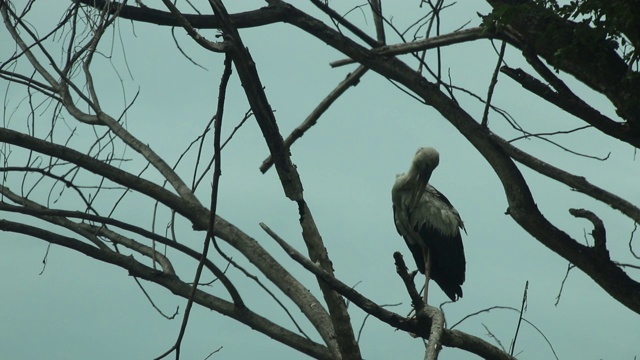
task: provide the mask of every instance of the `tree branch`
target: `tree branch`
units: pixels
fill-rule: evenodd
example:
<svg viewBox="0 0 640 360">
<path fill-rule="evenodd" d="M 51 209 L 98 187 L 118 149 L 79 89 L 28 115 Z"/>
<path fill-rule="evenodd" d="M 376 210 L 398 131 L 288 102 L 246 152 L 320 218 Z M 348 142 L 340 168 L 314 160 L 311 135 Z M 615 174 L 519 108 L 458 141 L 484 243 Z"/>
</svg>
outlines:
<svg viewBox="0 0 640 360">
<path fill-rule="evenodd" d="M 305 134 L 310 128 L 314 126 L 322 115 L 349 87 L 357 85 L 362 77 L 367 71 L 366 67 L 360 66 L 346 77 L 336 88 L 327 95 L 299 126 L 295 128 L 292 132 L 284 141 L 284 145 L 286 149 L 290 149 L 291 145 Z M 259 170 L 264 174 L 273 164 L 272 156 L 268 156 L 263 162 Z"/>
<path fill-rule="evenodd" d="M 504 66 L 499 70 L 508 76 L 530 92 L 555 105 L 561 109 L 581 119 L 608 135 L 620 140 L 628 143 L 637 148 L 640 148 L 640 137 L 629 132 L 628 127 L 609 118 L 587 104 L 576 96 L 569 96 L 564 93 L 556 92 L 540 81 L 522 70 Z"/>
<path fill-rule="evenodd" d="M 603 221 L 592 212 L 584 209 L 569 209 L 570 214 L 578 218 L 584 218 L 588 220 L 593 224 L 594 228 L 591 234 L 594 239 L 594 244 L 593 248 L 600 254 L 610 260 L 609 253 L 606 246 L 606 232 Z"/>
<path fill-rule="evenodd" d="M 399 55 L 436 48 L 444 47 L 450 45 L 469 42 L 474 40 L 490 38 L 490 34 L 480 27 L 475 27 L 468 29 L 462 30 L 438 36 L 435 36 L 420 40 L 398 44 L 381 46 L 371 50 L 372 54 L 383 56 Z M 338 67 L 357 62 L 352 59 L 343 59 L 329 63 L 333 67 Z"/>
<path fill-rule="evenodd" d="M 109 14 L 113 14 L 117 13 L 119 17 L 133 21 L 153 24 L 162 26 L 175 27 L 181 26 L 179 20 L 170 12 L 163 11 L 146 7 L 140 7 L 133 5 L 124 5 L 123 3 L 109 0 L 72 0 L 90 7 L 101 9 L 105 9 Z M 260 9 L 230 15 L 233 24 L 239 28 L 252 28 L 279 22 L 281 21 L 282 14 L 275 8 L 265 7 Z M 220 22 L 215 15 L 186 14 L 182 14 L 183 18 L 194 28 L 199 29 L 220 29 Z"/>
<path fill-rule="evenodd" d="M 0 231 L 7 231 L 27 235 L 71 249 L 102 262 L 109 263 L 128 270 L 130 275 L 155 283 L 167 289 L 177 296 L 188 298 L 193 287 L 185 283 L 176 276 L 162 273 L 139 263 L 132 257 L 112 252 L 106 252 L 77 240 L 35 227 L 0 219 Z M 193 297 L 195 302 L 205 307 L 230 317 L 274 339 L 314 358 L 328 360 L 333 359 L 327 348 L 279 326 L 269 320 L 254 313 L 246 308 L 240 308 L 231 303 L 197 289 Z"/>
<path fill-rule="evenodd" d="M 501 146 L 511 158 L 539 173 L 551 178 L 568 186 L 573 189 L 602 202 L 616 209 L 636 222 L 640 224 L 640 209 L 628 201 L 618 196 L 592 184 L 583 177 L 574 175 L 541 160 L 519 149 L 497 135 L 492 133 L 492 140 Z"/>
<path fill-rule="evenodd" d="M 225 42 L 219 43 L 213 42 L 200 35 L 190 23 L 186 18 L 171 1 L 167 0 L 162 0 L 165 5 L 180 25 L 194 41 L 200 45 L 204 48 L 210 51 L 217 52 L 224 52 L 226 49 L 228 44 L 224 43 Z"/>
<path fill-rule="evenodd" d="M 405 263 L 402 256 L 398 251 L 393 254 L 396 267 L 396 271 L 401 278 L 408 292 L 415 310 L 419 328 L 424 328 L 429 335 L 427 339 L 428 343 L 425 353 L 425 360 L 436 360 L 442 346 L 442 335 L 445 330 L 444 325 L 444 315 L 438 308 L 428 305 L 419 294 L 415 287 L 413 279 L 416 273 L 409 274 Z"/>
</svg>

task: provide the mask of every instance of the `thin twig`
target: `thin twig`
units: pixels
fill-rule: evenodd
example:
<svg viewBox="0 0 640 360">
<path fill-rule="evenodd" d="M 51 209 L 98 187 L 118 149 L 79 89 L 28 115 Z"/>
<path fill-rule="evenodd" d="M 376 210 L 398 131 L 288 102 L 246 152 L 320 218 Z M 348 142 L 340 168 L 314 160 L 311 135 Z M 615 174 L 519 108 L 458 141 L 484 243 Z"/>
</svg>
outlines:
<svg viewBox="0 0 640 360">
<path fill-rule="evenodd" d="M 562 293 L 570 272 L 575 266 L 574 264 L 568 263 L 567 265 L 567 269 L 564 277 L 561 283 L 560 288 L 556 297 L 556 300 L 554 305 L 557 307 L 560 301 Z"/>
<path fill-rule="evenodd" d="M 628 246 L 631 253 L 636 259 L 640 259 L 640 255 L 635 252 L 632 245 L 634 234 L 636 231 L 638 226 L 638 222 L 634 222 L 634 226 L 629 238 Z"/>
<path fill-rule="evenodd" d="M 227 50 L 230 45 L 224 42 L 213 42 L 200 35 L 197 31 L 191 24 L 182 14 L 174 4 L 169 0 L 162 0 L 165 5 L 170 11 L 178 22 L 185 30 L 190 37 L 197 43 L 206 49 L 215 52 L 223 52 Z"/>
<path fill-rule="evenodd" d="M 522 302 L 519 314 L 517 325 L 512 342 L 511 342 L 509 354 L 513 356 L 514 351 L 520 328 L 523 319 L 523 315 L 526 310 L 527 302 L 528 285 L 528 281 L 526 281 L 522 299 Z"/>
<path fill-rule="evenodd" d="M 495 336 L 487 326 L 483 323 L 482 325 L 485 329 L 487 331 L 487 335 L 492 339 L 496 341 L 496 342 L 502 350 L 506 352 L 506 350 L 501 342 L 498 337 Z"/>
<path fill-rule="evenodd" d="M 217 353 L 223 349 L 223 346 L 220 346 L 220 347 L 209 354 L 204 360 L 207 360 L 208 359 L 213 355 Z"/>
<path fill-rule="evenodd" d="M 361 336 L 362 334 L 367 321 L 371 316 L 371 314 L 367 313 L 360 327 L 358 332 L 357 339 L 358 343 L 360 343 Z M 401 303 L 395 303 L 393 304 L 382 304 L 379 306 L 383 308 L 387 307 L 391 307 L 400 306 L 403 304 Z"/>
<path fill-rule="evenodd" d="M 162 316 L 168 320 L 172 320 L 173 319 L 178 315 L 179 311 L 179 306 L 176 307 L 176 310 L 173 315 L 169 316 L 165 314 L 162 310 L 160 310 L 151 298 L 149 294 L 146 291 L 140 282 L 137 277 L 134 276 L 133 278 L 147 299 L 155 310 Z"/>
<path fill-rule="evenodd" d="M 488 90 L 486 102 L 481 123 L 482 127 L 488 127 L 488 117 L 491 101 L 493 95 L 494 89 L 497 83 L 497 80 L 500 68 L 503 61 L 506 47 L 506 41 L 503 40 L 501 46 L 499 54 L 497 63 L 492 76 Z"/>
<path fill-rule="evenodd" d="M 46 268 L 47 264 L 48 255 L 51 247 L 51 243 L 47 243 L 47 248 L 43 257 L 43 258 L 42 262 L 43 266 L 39 274 L 37 275 L 42 275 L 44 272 Z"/>
<path fill-rule="evenodd" d="M 176 354 L 176 360 L 179 359 L 181 343 L 184 337 L 190 314 L 194 301 L 194 297 L 208 251 L 211 240 L 215 232 L 215 222 L 219 181 L 221 173 L 220 138 L 221 128 L 227 85 L 232 72 L 232 65 L 231 56 L 227 54 L 224 61 L 224 69 L 220 83 L 217 110 L 215 117 L 214 132 L 214 153 L 216 156 L 216 162 L 214 168 L 212 191 L 211 198 L 209 223 L 205 239 L 201 258 L 196 271 L 190 296 L 185 309 L 185 312 L 179 334 L 174 346 L 163 354 L 156 358 L 156 360 L 162 359 L 175 350 Z M 233 303 L 240 308 L 244 308 L 244 302 Z"/>
<path fill-rule="evenodd" d="M 451 326 L 450 329 L 454 329 L 455 327 L 459 325 L 466 320 L 486 312 L 491 312 L 492 310 L 501 309 L 505 309 L 509 310 L 518 311 L 518 309 L 512 307 L 502 306 L 491 306 L 493 307 L 486 308 L 467 315 Z"/>
</svg>

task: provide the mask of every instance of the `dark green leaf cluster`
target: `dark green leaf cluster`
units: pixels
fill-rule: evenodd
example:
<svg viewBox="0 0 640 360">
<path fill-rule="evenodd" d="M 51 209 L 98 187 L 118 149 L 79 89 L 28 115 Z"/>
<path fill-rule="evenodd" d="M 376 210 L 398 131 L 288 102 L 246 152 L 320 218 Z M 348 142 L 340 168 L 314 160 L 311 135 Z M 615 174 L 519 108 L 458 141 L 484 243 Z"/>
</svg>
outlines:
<svg viewBox="0 0 640 360">
<path fill-rule="evenodd" d="M 610 42 L 615 49 L 620 51 L 626 63 L 631 67 L 635 65 L 637 70 L 640 54 L 637 49 L 640 42 L 640 0 L 572 0 L 568 4 L 560 5 L 557 0 L 534 0 L 537 4 L 545 7 L 563 18 L 594 29 L 587 35 L 598 40 Z M 585 32 L 577 31 L 576 37 L 587 36 Z"/>
</svg>

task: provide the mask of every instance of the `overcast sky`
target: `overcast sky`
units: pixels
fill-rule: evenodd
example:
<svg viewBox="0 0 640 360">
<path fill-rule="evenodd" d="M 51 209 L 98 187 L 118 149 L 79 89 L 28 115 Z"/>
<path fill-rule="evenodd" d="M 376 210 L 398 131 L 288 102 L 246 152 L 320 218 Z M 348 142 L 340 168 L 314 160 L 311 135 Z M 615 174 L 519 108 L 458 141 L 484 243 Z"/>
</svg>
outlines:
<svg viewBox="0 0 640 360">
<path fill-rule="evenodd" d="M 462 300 L 444 307 L 449 326 L 471 313 L 494 306 L 520 308 L 525 282 L 530 282 L 525 318 L 545 335 L 528 323 L 522 324 L 515 351 L 521 359 L 553 359 L 547 337 L 560 359 L 632 359 L 640 354 L 640 323 L 638 315 L 616 302 L 579 270 L 571 271 L 558 306 L 554 306 L 568 263 L 537 242 L 504 214 L 507 204 L 499 179 L 472 146 L 439 113 L 407 96 L 382 77 L 368 72 L 357 87 L 350 89 L 292 149 L 292 157 L 302 177 L 306 197 L 332 259 L 337 276 L 379 304 L 400 304 L 389 309 L 407 315 L 411 304 L 394 267 L 392 252 L 400 250 L 413 267 L 410 255 L 392 222 L 390 191 L 396 174 L 406 171 L 418 146 L 433 146 L 440 152 L 440 164 L 430 181 L 458 208 L 468 232 L 464 239 L 468 270 Z M 157 356 L 174 344 L 181 318 L 169 321 L 158 315 L 127 272 L 55 245 L 50 248 L 45 272 L 39 276 L 48 243 L 4 232 L 0 235 L 0 359 L 148 359 Z M 180 28 L 174 31 L 182 49 L 205 70 L 192 64 L 175 47 L 170 29 L 122 20 L 103 42 L 102 53 L 112 58 L 97 57 L 93 68 L 102 107 L 117 117 L 139 90 L 139 95 L 126 120 L 128 130 L 173 165 L 188 144 L 199 135 L 215 110 L 223 57 L 193 45 Z M 333 69 L 327 64 L 344 57 L 328 46 L 288 24 L 241 30 L 245 44 L 251 51 L 282 133 L 286 136 L 356 65 Z M 319 294 L 315 280 L 290 260 L 257 225 L 263 221 L 295 247 L 303 250 L 296 205 L 285 198 L 274 170 L 262 176 L 257 169 L 269 151 L 253 118 L 243 126 L 224 150 L 218 214 L 255 238 L 302 280 L 314 293 Z M 611 156 L 604 162 L 576 156 L 541 140 L 520 140 L 515 144 L 554 165 L 580 175 L 638 205 L 640 198 L 637 185 L 640 173 L 633 149 L 588 130 L 553 138 L 573 150 L 596 156 Z M 194 308 L 183 347 L 184 359 L 202 359 L 221 346 L 214 359 L 261 357 L 305 358 L 300 354 L 243 325 L 208 310 Z M 622 262 L 633 262 L 628 250 L 632 221 L 578 193 L 523 168 L 538 205 L 551 221 L 579 241 L 589 241 L 590 223 L 569 216 L 568 208 L 589 208 L 605 221 L 612 257 Z M 500 77 L 493 103 L 509 112 L 521 126 L 534 133 L 574 129 L 583 123 L 539 100 L 505 77 Z M 498 55 L 487 40 L 444 48 L 442 52 L 443 68 L 453 82 L 484 97 Z M 370 317 L 361 331 L 360 344 L 365 359 L 422 358 L 423 343 Z M 495 310 L 466 320 L 456 328 L 494 343 L 489 331 L 508 349 L 519 315 L 511 310 Z M 233 268 L 228 272 L 254 310 L 294 329 L 279 307 Z M 3 126 L 26 132 L 28 111 L 25 89 L 13 84 L 5 94 Z M 478 2 L 475 7 L 459 3 L 442 13 L 442 33 L 481 22 L 475 12 L 488 13 L 488 5 Z M 231 80 L 224 120 L 224 139 L 235 128 L 249 108 L 236 76 Z M 150 228 L 153 205 L 147 198 L 128 197 L 118 209 L 117 217 Z M 44 33 L 60 18 L 68 2 L 35 2 L 29 21 Z M 382 8 L 400 29 L 425 14 L 416 1 L 397 3 L 385 1 Z M 70 143 L 84 152 L 94 139 L 93 133 L 66 114 L 58 127 L 60 138 L 78 128 Z M 187 302 L 149 283 L 142 283 L 155 302 L 167 314 Z M 570 85 L 603 113 L 616 117 L 607 101 L 564 76 Z M 198 248 L 205 234 L 191 232 L 189 224 L 181 220 L 180 241 Z M 519 136 L 502 118 L 492 113 L 489 125 L 507 139 Z M 365 8 L 353 10 L 347 18 L 374 33 L 369 11 Z M 47 133 L 51 123 L 51 109 L 41 108 L 35 120 L 38 134 Z M 484 106 L 459 92 L 456 99 L 479 120 Z M 145 165 L 130 149 L 122 168 L 137 174 Z M 0 59 L 6 59 L 14 48 L 6 30 L 0 31 Z M 507 47 L 506 62 L 513 67 L 527 67 L 517 50 Z M 444 348 L 440 359 L 475 358 L 459 350 Z M 188 279 L 195 264 L 178 259 L 174 265 Z M 178 169 L 190 184 L 194 156 Z M 364 320 L 364 314 L 353 306 L 351 314 L 356 332 Z M 434 285 L 429 298 L 436 305 L 448 298 Z M 2 185 L 19 189 L 22 177 L 13 175 Z M 163 232 L 170 213 L 160 212 L 157 232 Z M 264 5 L 246 1 L 230 12 Z M 45 202 L 48 189 L 38 188 L 35 198 Z M 107 193 L 101 195 L 106 210 L 115 200 Z M 351 2 L 338 8 L 342 14 L 360 3 Z M 207 203 L 207 179 L 198 195 Z M 73 209 L 73 199 L 54 206 Z M 145 177 L 159 182 L 159 175 L 149 170 Z M 14 147 L 13 161 L 20 163 L 20 151 Z M 216 31 L 201 32 L 212 40 Z M 7 89 L 7 82 L 0 79 L 0 88 Z M 389 43 L 399 40 L 389 32 Z M 304 328 L 317 340 L 309 325 Z M 235 259 L 241 256 L 226 248 Z M 1 218 L 16 218 L 2 212 Z"/>
</svg>

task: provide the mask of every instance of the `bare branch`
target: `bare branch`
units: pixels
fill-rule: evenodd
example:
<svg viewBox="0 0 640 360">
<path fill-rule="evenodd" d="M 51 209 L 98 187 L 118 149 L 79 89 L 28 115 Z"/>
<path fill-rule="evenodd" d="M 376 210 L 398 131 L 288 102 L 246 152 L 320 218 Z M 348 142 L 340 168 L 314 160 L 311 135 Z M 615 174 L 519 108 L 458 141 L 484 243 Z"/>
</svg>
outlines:
<svg viewBox="0 0 640 360">
<path fill-rule="evenodd" d="M 79 3 L 100 9 L 106 8 L 109 13 L 118 13 L 121 18 L 132 20 L 138 22 L 149 23 L 163 26 L 176 27 L 181 25 L 178 19 L 170 12 L 163 11 L 146 7 L 140 7 L 107 0 L 74 0 Z M 282 14 L 275 8 L 265 7 L 260 9 L 229 15 L 233 22 L 238 28 L 246 28 L 257 27 L 283 21 Z M 194 29 L 216 29 L 220 28 L 220 22 L 215 15 L 185 14 L 181 15 Z"/>
<path fill-rule="evenodd" d="M 594 244 L 593 248 L 599 253 L 603 256 L 609 258 L 609 254 L 606 245 L 606 231 L 603 223 L 601 219 L 596 216 L 593 212 L 583 209 L 569 209 L 570 214 L 576 217 L 580 218 L 584 218 L 592 222 L 594 229 L 591 234 L 594 239 Z"/>
<path fill-rule="evenodd" d="M 384 21 L 382 10 L 382 0 L 368 0 L 372 11 L 375 26 L 376 30 L 377 41 L 381 44 L 385 44 L 386 40 L 384 28 Z"/>
<path fill-rule="evenodd" d="M 372 38 L 361 30 L 343 17 L 325 3 L 320 0 L 310 0 L 314 5 L 326 14 L 332 19 L 336 21 L 362 40 L 370 46 L 375 48 L 380 46 L 382 44 Z"/>
<path fill-rule="evenodd" d="M 442 345 L 441 340 L 444 330 L 444 317 L 442 312 L 438 308 L 428 305 L 420 295 L 416 289 L 413 280 L 416 274 L 415 273 L 409 274 L 405 263 L 402 256 L 398 251 L 393 254 L 396 267 L 396 271 L 401 278 L 411 298 L 413 307 L 415 308 L 419 328 L 425 327 L 423 331 L 429 334 L 427 339 L 428 343 L 425 355 L 425 360 L 436 360 Z"/>
<path fill-rule="evenodd" d="M 489 85 L 485 106 L 481 122 L 481 125 L 485 127 L 488 126 L 488 117 L 491 101 L 495 86 L 497 83 L 497 79 L 500 67 L 503 61 L 504 56 L 506 47 L 506 41 L 503 40 L 501 46 L 499 54 L 497 63 Z"/>
<path fill-rule="evenodd" d="M 567 280 L 570 272 L 576 266 L 570 263 L 567 265 L 567 269 L 564 277 L 561 283 L 560 288 L 556 297 L 556 301 L 554 305 L 557 306 L 559 304 L 566 280 Z"/>
<path fill-rule="evenodd" d="M 445 328 L 444 327 L 444 316 L 442 312 L 436 307 L 427 304 L 423 310 L 432 321 L 431 325 L 430 330 L 427 347 L 425 355 L 425 360 L 436 360 L 440 351 L 442 347 L 442 339 Z"/>
<path fill-rule="evenodd" d="M 492 134 L 492 139 L 498 143 L 507 152 L 510 157 L 535 171 L 560 182 L 584 194 L 600 201 L 618 210 L 636 222 L 640 222 L 640 209 L 628 201 L 620 197 L 590 183 L 583 177 L 574 175 L 547 163 L 526 153 L 494 134 Z"/>
<path fill-rule="evenodd" d="M 634 221 L 634 227 L 630 234 L 628 245 L 629 249 L 631 253 L 636 259 L 640 259 L 640 255 L 639 255 L 634 251 L 632 243 L 634 238 L 634 235 L 637 229 L 638 224 L 637 220 L 635 223 Z"/>
<path fill-rule="evenodd" d="M 521 307 L 519 313 L 518 321 L 513 339 L 510 346 L 509 353 L 509 354 L 513 356 L 515 349 L 516 342 L 518 337 L 521 324 L 521 323 L 523 319 L 523 315 L 526 310 L 527 305 L 528 285 L 528 280 L 525 284 L 525 286 L 522 298 L 522 302 Z"/>
<path fill-rule="evenodd" d="M 204 48 L 211 51 L 216 52 L 223 52 L 227 50 L 228 44 L 224 43 L 225 42 L 219 43 L 213 42 L 200 35 L 196 30 L 171 1 L 167 0 L 162 0 L 165 5 L 170 11 L 176 19 L 179 24 L 184 28 L 187 33 L 193 40 Z"/>
<path fill-rule="evenodd" d="M 205 236 L 203 250 L 195 274 L 193 284 L 193 288 L 188 300 L 180 330 L 175 345 L 170 349 L 156 359 L 160 359 L 165 357 L 175 350 L 177 359 L 179 357 L 182 343 L 193 304 L 195 292 L 199 283 L 207 256 L 210 244 L 214 241 L 215 227 L 215 220 L 218 202 L 219 182 L 221 174 L 221 150 L 220 141 L 224 109 L 227 92 L 227 86 L 232 73 L 231 62 L 231 57 L 226 54 L 224 62 L 224 70 L 220 81 L 217 108 L 215 116 L 214 133 L 214 152 L 215 162 L 211 195 L 209 219 L 207 232 Z M 234 305 L 241 309 L 247 307 L 240 297 L 234 298 Z"/>
<path fill-rule="evenodd" d="M 447 46 L 476 40 L 480 39 L 489 38 L 489 34 L 484 31 L 481 27 L 476 27 L 468 29 L 416 41 L 392 45 L 381 46 L 371 50 L 372 54 L 381 56 L 398 55 Z M 330 65 L 333 67 L 338 67 L 357 62 L 354 60 L 348 59 L 334 61 Z"/>
<path fill-rule="evenodd" d="M 412 305 L 416 311 L 420 310 L 425 307 L 425 303 L 423 299 L 418 292 L 415 287 L 414 280 L 416 273 L 409 274 L 406 265 L 400 252 L 394 252 L 393 256 L 395 261 L 396 271 L 402 280 L 412 301 Z"/>
<path fill-rule="evenodd" d="M 91 225 L 84 223 L 80 223 L 76 225 L 80 228 L 97 235 L 103 236 L 110 240 L 114 243 L 123 245 L 128 248 L 158 262 L 162 268 L 163 274 L 175 275 L 175 271 L 169 259 L 161 253 L 130 238 L 121 235 L 103 226 L 101 227 Z"/>
<path fill-rule="evenodd" d="M 175 318 L 179 312 L 179 307 L 176 307 L 176 309 L 174 313 L 170 316 L 167 315 L 157 307 L 157 306 L 146 291 L 140 282 L 135 276 L 134 279 L 136 283 L 143 293 L 154 309 L 162 316 L 168 320 L 171 320 Z"/>
<path fill-rule="evenodd" d="M 68 229 L 82 236 L 101 249 L 105 251 L 111 251 L 107 245 L 93 233 L 81 228 L 78 224 L 67 219 L 54 216 L 40 215 L 39 218 L 49 222 Z M 23 206 L 38 209 L 45 209 L 45 207 L 26 198 L 18 195 L 13 192 L 7 187 L 0 185 L 0 193 L 5 197 L 16 203 L 23 205 Z M 0 202 L 0 209 L 10 205 Z"/>
<path fill-rule="evenodd" d="M 293 143 L 304 135 L 309 129 L 315 125 L 320 117 L 349 87 L 357 85 L 362 77 L 367 71 L 366 67 L 360 66 L 353 72 L 347 75 L 347 77 L 332 91 L 318 105 L 307 117 L 284 141 L 284 145 L 286 149 L 289 149 Z M 273 165 L 273 161 L 270 155 L 265 159 L 260 167 L 260 172 L 265 173 Z"/>
<path fill-rule="evenodd" d="M 626 142 L 636 147 L 640 147 L 640 140 L 630 132 L 622 123 L 616 122 L 590 106 L 586 103 L 575 96 L 569 96 L 564 93 L 557 93 L 537 79 L 520 69 L 514 69 L 506 66 L 502 66 L 501 71 L 515 81 L 519 83 L 526 89 L 560 108 L 592 125 L 604 133 Z"/>
</svg>

